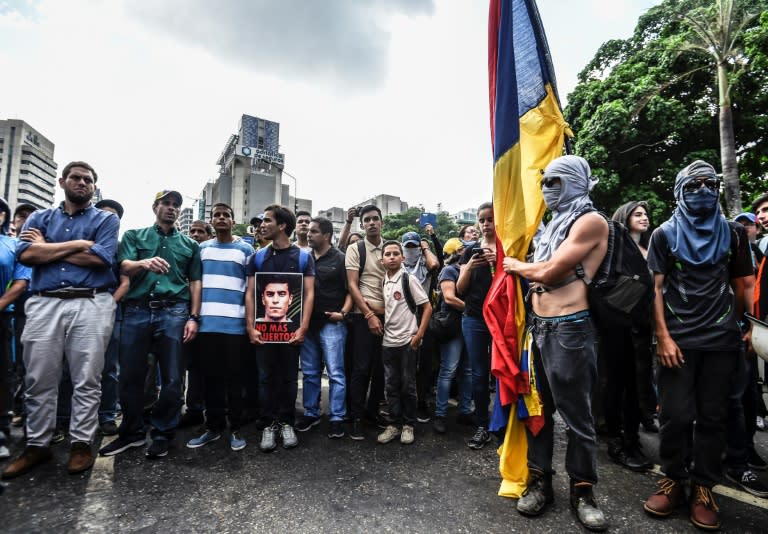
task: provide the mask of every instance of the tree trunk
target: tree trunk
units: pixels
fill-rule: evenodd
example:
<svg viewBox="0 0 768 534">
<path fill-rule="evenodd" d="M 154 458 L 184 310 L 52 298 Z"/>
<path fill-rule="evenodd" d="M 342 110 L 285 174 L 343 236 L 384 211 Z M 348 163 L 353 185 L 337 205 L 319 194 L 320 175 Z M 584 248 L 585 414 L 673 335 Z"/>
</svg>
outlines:
<svg viewBox="0 0 768 534">
<path fill-rule="evenodd" d="M 718 69 L 718 85 L 720 97 L 719 116 L 720 152 L 727 216 L 732 218 L 742 211 L 738 166 L 735 149 L 735 142 L 732 117 L 732 110 L 728 93 L 728 82 L 725 64 L 719 64 Z"/>
</svg>

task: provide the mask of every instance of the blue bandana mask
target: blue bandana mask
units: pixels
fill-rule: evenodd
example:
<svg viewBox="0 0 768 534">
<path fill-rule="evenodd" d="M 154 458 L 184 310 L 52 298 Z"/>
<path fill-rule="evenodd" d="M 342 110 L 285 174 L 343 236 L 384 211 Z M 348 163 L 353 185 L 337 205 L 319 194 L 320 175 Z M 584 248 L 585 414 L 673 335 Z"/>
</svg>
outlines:
<svg viewBox="0 0 768 534">
<path fill-rule="evenodd" d="M 542 187 L 542 193 L 544 201 L 548 208 L 553 211 L 556 210 L 559 204 L 561 193 L 561 184 L 554 186 L 546 186 Z"/>
<path fill-rule="evenodd" d="M 705 187 L 701 187 L 694 192 L 683 192 L 683 200 L 689 212 L 693 215 L 705 215 L 711 213 L 714 209 L 717 203 L 718 197 L 718 192 Z"/>
</svg>

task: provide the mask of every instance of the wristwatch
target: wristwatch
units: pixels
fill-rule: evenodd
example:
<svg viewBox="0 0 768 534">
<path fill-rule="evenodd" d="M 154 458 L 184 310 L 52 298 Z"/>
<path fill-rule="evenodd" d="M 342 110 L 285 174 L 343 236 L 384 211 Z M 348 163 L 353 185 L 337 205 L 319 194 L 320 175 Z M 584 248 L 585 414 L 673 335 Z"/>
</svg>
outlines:
<svg viewBox="0 0 768 534">
<path fill-rule="evenodd" d="M 195 321 L 193 322 L 199 323 L 200 321 L 200 315 L 198 314 L 190 314 L 188 320 Z"/>
</svg>

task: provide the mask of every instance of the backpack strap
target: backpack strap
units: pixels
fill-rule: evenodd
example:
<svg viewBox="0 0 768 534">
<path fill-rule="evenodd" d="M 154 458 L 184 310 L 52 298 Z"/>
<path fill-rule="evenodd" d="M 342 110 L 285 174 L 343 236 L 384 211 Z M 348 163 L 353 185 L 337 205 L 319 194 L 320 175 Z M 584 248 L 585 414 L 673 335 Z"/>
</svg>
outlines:
<svg viewBox="0 0 768 534">
<path fill-rule="evenodd" d="M 271 250 L 271 243 L 265 247 L 263 247 L 256 251 L 254 261 L 255 267 L 257 271 L 261 271 L 263 264 L 267 257 L 268 251 Z"/>
<path fill-rule="evenodd" d="M 407 305 L 412 313 L 415 314 L 417 313 L 418 309 L 411 291 L 410 284 L 410 276 L 407 271 L 403 270 L 401 280 L 403 291 Z"/>
<path fill-rule="evenodd" d="M 357 247 L 359 256 L 359 276 L 361 277 L 365 268 L 367 251 L 365 246 L 364 239 L 360 239 L 357 243 Z"/>
</svg>

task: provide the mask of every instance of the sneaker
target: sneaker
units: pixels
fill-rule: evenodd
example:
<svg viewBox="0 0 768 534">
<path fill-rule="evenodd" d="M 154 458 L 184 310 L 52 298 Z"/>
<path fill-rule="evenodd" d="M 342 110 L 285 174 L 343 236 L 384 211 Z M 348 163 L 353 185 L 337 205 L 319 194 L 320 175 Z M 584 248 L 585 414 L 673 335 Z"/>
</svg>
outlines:
<svg viewBox="0 0 768 534">
<path fill-rule="evenodd" d="M 400 440 L 401 444 L 409 445 L 413 443 L 414 439 L 414 430 L 413 426 L 409 425 L 404 425 L 400 436 Z"/>
<path fill-rule="evenodd" d="M 131 448 L 144 446 L 146 442 L 146 439 L 128 440 L 122 437 L 119 437 L 114 440 L 103 447 L 99 451 L 100 456 L 112 456 L 123 452 Z"/>
<path fill-rule="evenodd" d="M 230 435 L 230 447 L 233 451 L 237 451 L 241 450 L 245 448 L 247 444 L 245 440 L 241 436 L 239 431 L 233 431 Z"/>
<path fill-rule="evenodd" d="M 383 444 L 389 443 L 400 436 L 401 432 L 397 427 L 393 425 L 389 425 L 382 433 L 378 435 L 377 439 L 378 443 Z"/>
<path fill-rule="evenodd" d="M 364 440 L 365 438 L 362 421 L 361 419 L 354 419 L 353 424 L 352 422 L 352 427 L 349 433 L 350 438 L 354 440 Z"/>
<path fill-rule="evenodd" d="M 670 515 L 685 502 L 685 494 L 682 485 L 678 482 L 670 478 L 666 477 L 658 480 L 659 490 L 648 498 L 644 504 L 644 510 L 651 515 L 659 517 L 666 517 Z"/>
<path fill-rule="evenodd" d="M 336 438 L 341 438 L 345 435 L 343 423 L 340 421 L 331 421 L 329 428 L 328 437 L 333 439 Z"/>
<path fill-rule="evenodd" d="M 427 406 L 424 406 L 417 408 L 416 422 L 420 423 L 427 423 L 431 420 L 431 416 Z"/>
<path fill-rule="evenodd" d="M 203 434 L 198 437 L 190 439 L 186 444 L 187 448 L 191 448 L 192 449 L 201 447 L 219 439 L 220 439 L 221 435 L 219 432 L 215 432 L 210 430 L 206 430 Z"/>
<path fill-rule="evenodd" d="M 304 416 L 299 417 L 295 425 L 295 430 L 300 432 L 304 432 L 315 426 L 320 424 L 321 420 L 320 417 L 315 417 L 303 415 Z"/>
<path fill-rule="evenodd" d="M 283 443 L 282 446 L 287 449 L 296 447 L 298 444 L 298 440 L 293 427 L 289 424 L 282 422 L 280 430 L 281 438 Z"/>
<path fill-rule="evenodd" d="M 517 502 L 516 508 L 519 513 L 526 516 L 537 516 L 544 512 L 546 507 L 554 501 L 554 496 L 552 486 L 552 476 L 534 468 L 529 468 L 529 476 L 525 490 Z"/>
<path fill-rule="evenodd" d="M 10 453 L 9 449 L 5 446 L 4 445 L 0 445 L 0 460 L 8 459 L 10 457 Z"/>
<path fill-rule="evenodd" d="M 750 447 L 748 450 L 748 467 L 753 470 L 760 471 L 765 471 L 768 466 L 764 460 L 760 456 L 756 451 L 754 447 Z"/>
<path fill-rule="evenodd" d="M 691 493 L 690 514 L 690 521 L 699 528 L 706 530 L 719 530 L 720 526 L 719 509 L 709 488 L 692 483 Z"/>
<path fill-rule="evenodd" d="M 757 416 L 756 421 L 756 429 L 760 431 L 765 431 L 766 427 L 765 420 L 762 416 Z"/>
<path fill-rule="evenodd" d="M 272 424 L 264 428 L 262 432 L 262 438 L 259 447 L 262 452 L 269 452 L 275 450 L 277 445 L 276 442 L 276 436 L 278 429 L 278 424 Z"/>
<path fill-rule="evenodd" d="M 118 431 L 117 425 L 116 425 L 115 421 L 106 421 L 100 424 L 99 429 L 100 433 L 105 436 L 110 436 L 117 435 Z"/>
<path fill-rule="evenodd" d="M 145 453 L 146 458 L 151 459 L 156 459 L 161 458 L 167 456 L 169 448 L 169 440 L 165 439 L 154 439 L 148 448 Z"/>
<path fill-rule="evenodd" d="M 66 438 L 67 431 L 67 427 L 63 424 L 56 425 L 56 427 L 53 435 L 50 442 L 51 445 L 55 445 L 63 442 Z"/>
<path fill-rule="evenodd" d="M 442 434 L 446 433 L 447 430 L 446 419 L 444 416 L 436 416 L 433 422 L 433 428 L 435 432 Z"/>
<path fill-rule="evenodd" d="M 608 523 L 602 510 L 599 509 L 594 498 L 593 491 L 593 484 L 585 482 L 577 482 L 571 479 L 570 500 L 571 508 L 576 514 L 581 524 L 590 531 L 602 532 L 608 528 Z"/>
<path fill-rule="evenodd" d="M 759 497 L 768 497 L 768 488 L 762 483 L 754 472 L 748 469 L 740 473 L 738 472 L 726 471 L 726 478 L 733 482 L 746 492 Z"/>
<path fill-rule="evenodd" d="M 482 426 L 479 426 L 476 431 L 472 438 L 467 442 L 468 447 L 475 450 L 480 450 L 492 439 L 486 428 Z"/>
</svg>

